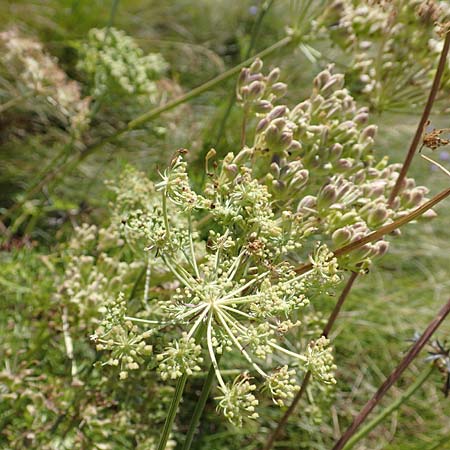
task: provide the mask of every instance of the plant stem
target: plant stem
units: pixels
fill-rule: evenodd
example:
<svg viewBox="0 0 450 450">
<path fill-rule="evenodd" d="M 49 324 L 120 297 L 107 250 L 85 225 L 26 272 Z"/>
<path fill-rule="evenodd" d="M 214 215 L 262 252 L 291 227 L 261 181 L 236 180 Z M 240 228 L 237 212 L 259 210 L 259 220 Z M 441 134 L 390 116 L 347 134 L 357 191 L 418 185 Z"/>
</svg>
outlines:
<svg viewBox="0 0 450 450">
<path fill-rule="evenodd" d="M 302 397 L 311 378 L 311 374 L 308 370 L 305 375 L 300 388 L 289 407 L 285 412 L 274 431 L 270 435 L 265 447 L 264 450 L 270 450 L 273 446 L 274 442 L 278 439 L 290 416 L 294 413 L 296 408 Z M 352 272 L 324 328 L 321 335 L 327 338 L 332 328 L 339 313 L 358 275 L 356 272 Z"/>
<path fill-rule="evenodd" d="M 374 395 L 366 404 L 356 417 L 351 425 L 341 437 L 332 450 L 342 450 L 359 427 L 366 419 L 370 413 L 379 403 L 387 392 L 398 380 L 403 373 L 427 343 L 433 334 L 444 320 L 450 311 L 450 298 L 447 303 L 442 308 L 428 326 L 424 333 L 414 344 L 403 359 L 391 374 L 380 387 Z"/>
<path fill-rule="evenodd" d="M 176 415 L 179 404 L 181 400 L 188 376 L 185 372 L 179 379 L 176 386 L 175 393 L 172 399 L 166 419 L 160 438 L 158 445 L 157 450 L 165 450 L 173 425 Z"/>
<path fill-rule="evenodd" d="M 269 437 L 267 442 L 263 449 L 264 450 L 268 450 L 272 449 L 274 442 L 276 441 L 287 422 L 288 418 L 293 414 L 297 405 L 303 396 L 306 390 L 308 384 L 311 377 L 311 372 L 307 371 L 305 375 L 300 389 L 292 402 L 281 419 L 278 423 L 276 428 Z"/>
<path fill-rule="evenodd" d="M 344 246 L 334 251 L 333 256 L 338 257 L 348 254 L 366 244 L 377 240 L 406 224 L 416 219 L 450 195 L 450 188 L 448 188 L 442 191 L 431 199 L 415 209 L 411 212 L 387 225 L 383 226 L 362 238 Z M 296 268 L 295 271 L 298 274 L 302 274 L 307 272 L 313 268 L 312 263 L 308 263 Z"/>
<path fill-rule="evenodd" d="M 422 372 L 412 385 L 409 388 L 393 402 L 383 410 L 373 419 L 350 438 L 344 448 L 344 450 L 349 450 L 354 447 L 355 444 L 363 438 L 387 417 L 395 411 L 413 395 L 424 383 L 432 373 L 435 367 L 433 364 L 429 364 Z"/>
<path fill-rule="evenodd" d="M 401 188 L 402 183 L 408 171 L 421 139 L 430 115 L 433 104 L 435 100 L 446 64 L 447 57 L 450 45 L 450 31 L 446 31 L 444 44 L 440 56 L 438 66 L 427 101 L 418 126 L 405 159 L 398 178 L 389 198 L 389 205 L 392 205 Z"/>
<path fill-rule="evenodd" d="M 213 382 L 215 374 L 215 367 L 211 364 L 206 378 L 204 382 L 200 396 L 197 401 L 195 409 L 192 418 L 190 422 L 189 427 L 182 450 L 189 450 L 191 447 L 193 441 L 194 435 L 197 429 L 207 401 Z M 219 362 L 221 355 L 217 355 L 217 362 Z"/>
</svg>

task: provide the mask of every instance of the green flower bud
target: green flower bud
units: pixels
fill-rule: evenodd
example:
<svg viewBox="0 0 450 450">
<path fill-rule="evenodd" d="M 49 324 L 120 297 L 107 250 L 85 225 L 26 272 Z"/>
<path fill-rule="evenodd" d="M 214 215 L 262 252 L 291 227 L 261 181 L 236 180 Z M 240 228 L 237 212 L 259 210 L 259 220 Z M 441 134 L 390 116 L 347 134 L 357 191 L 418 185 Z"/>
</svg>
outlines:
<svg viewBox="0 0 450 450">
<path fill-rule="evenodd" d="M 280 69 L 278 68 L 274 68 L 269 74 L 267 77 L 267 82 L 270 86 L 271 85 L 277 82 L 279 78 L 280 74 Z"/>
<path fill-rule="evenodd" d="M 340 247 L 349 243 L 352 237 L 352 233 L 350 228 L 349 227 L 345 227 L 337 230 L 332 234 L 332 240 L 336 247 Z"/>
<path fill-rule="evenodd" d="M 323 187 L 319 192 L 317 199 L 317 206 L 319 210 L 325 209 L 332 205 L 336 200 L 338 196 L 338 191 L 334 185 L 329 184 Z"/>
<path fill-rule="evenodd" d="M 287 91 L 287 86 L 285 83 L 277 82 L 271 86 L 271 91 L 277 98 L 281 97 L 285 95 Z"/>
</svg>

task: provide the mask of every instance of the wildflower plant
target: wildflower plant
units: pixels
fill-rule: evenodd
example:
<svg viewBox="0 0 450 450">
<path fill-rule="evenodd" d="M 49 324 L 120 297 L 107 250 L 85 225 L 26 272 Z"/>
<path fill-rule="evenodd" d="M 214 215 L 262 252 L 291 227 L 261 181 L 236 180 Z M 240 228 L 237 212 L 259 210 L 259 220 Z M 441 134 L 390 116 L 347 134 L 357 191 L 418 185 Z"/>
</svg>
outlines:
<svg viewBox="0 0 450 450">
<path fill-rule="evenodd" d="M 376 127 L 368 123 L 368 109 L 359 107 L 344 86 L 344 78 L 330 67 L 315 78 L 311 96 L 292 108 L 278 103 L 288 87 L 279 81 L 279 69 L 274 69 L 264 76 L 262 62 L 257 60 L 239 76 L 237 92 L 245 117 L 241 133 L 242 149 L 216 161 L 216 152 L 211 149 L 206 158 L 206 181 L 202 189 L 194 190 L 190 180 L 185 150 L 178 151 L 145 201 L 146 207 L 134 208 L 131 201 L 127 217 L 122 219 L 124 236 L 135 236 L 145 248 L 154 266 L 163 266 L 153 283 L 163 282 L 169 289 L 168 295 L 151 298 L 138 316 L 125 319 L 149 327 L 144 334 L 152 348 L 155 367 L 163 380 L 178 380 L 178 402 L 187 376 L 203 370 L 208 359 L 218 384 L 217 406 L 232 423 L 241 426 L 244 420 L 258 418 L 257 384 L 261 383 L 276 405 L 284 407 L 299 389 L 299 378 L 308 371 L 319 384 L 334 385 L 335 366 L 329 341 L 325 337 L 309 340 L 304 347 L 287 345 L 286 336 L 301 324 L 303 329 L 308 329 L 308 305 L 320 296 L 333 294 L 345 270 L 363 271 L 389 248 L 385 239 L 365 245 L 347 256 L 336 258 L 331 250 L 356 240 L 403 215 L 426 200 L 426 189 L 407 178 L 393 205 L 388 203 L 388 194 L 397 179 L 399 166 L 373 156 L 373 146 Z M 234 380 L 227 380 L 223 369 L 230 355 L 240 355 L 242 368 Z M 309 271 L 297 274 L 296 265 L 306 261 L 310 263 Z M 170 428 L 176 409 L 174 405 L 167 423 Z M 111 340 L 106 348 L 114 353 L 115 341 Z"/>
</svg>

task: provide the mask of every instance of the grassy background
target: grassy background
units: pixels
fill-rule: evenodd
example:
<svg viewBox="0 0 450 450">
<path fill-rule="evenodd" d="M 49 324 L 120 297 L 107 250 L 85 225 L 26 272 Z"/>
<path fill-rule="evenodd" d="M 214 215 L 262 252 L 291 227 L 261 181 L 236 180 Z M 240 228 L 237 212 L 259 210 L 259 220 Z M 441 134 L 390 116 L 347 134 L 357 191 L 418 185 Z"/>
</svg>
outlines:
<svg viewBox="0 0 450 450">
<path fill-rule="evenodd" d="M 51 353 L 61 342 L 48 343 L 51 338 L 51 310 L 45 310 L 54 289 L 44 259 L 54 252 L 54 243 L 70 233 L 71 222 L 101 221 L 108 198 L 102 179 L 115 177 L 128 161 L 156 178 L 156 165 L 163 165 L 178 147 L 188 147 L 194 157 L 215 146 L 219 153 L 235 149 L 238 144 L 238 129 L 241 117 L 239 109 L 232 109 L 227 127 L 219 141 L 219 125 L 226 111 L 234 86 L 233 79 L 158 120 L 156 124 L 161 130 L 150 127 L 146 135 L 131 134 L 83 164 L 51 194 L 59 213 L 76 210 L 70 219 L 50 225 L 48 213 L 40 216 L 31 236 L 37 243 L 36 248 L 2 252 L 0 282 L 3 306 L 0 312 L 0 341 L 4 358 L 19 363 L 27 358 L 41 359 L 54 377 L 64 376 L 64 363 Z M 435 312 L 450 297 L 449 264 L 449 230 L 450 209 L 447 201 L 437 207 L 438 217 L 432 221 L 408 225 L 397 238 L 392 238 L 391 251 L 369 274 L 359 279 L 332 334 L 335 343 L 339 385 L 336 403 L 324 413 L 319 437 L 314 448 L 326 450 L 394 367 L 410 344 L 406 341 L 417 331 L 422 331 Z M 160 51 L 171 64 L 169 76 L 184 92 L 241 61 L 248 48 L 255 20 L 254 7 L 260 6 L 258 1 L 198 1 L 178 0 L 173 2 L 125 0 L 119 2 L 113 24 L 134 36 L 146 51 Z M 105 26 L 111 19 L 111 4 L 105 1 L 69 0 L 21 1 L 3 0 L 0 4 L 0 29 L 17 26 L 25 33 L 40 38 L 69 74 L 76 76 L 70 42 L 83 40 L 89 28 Z M 356 448 L 362 449 L 422 450 L 445 435 L 449 437 L 436 448 L 450 450 L 450 404 L 440 391 L 444 380 L 438 373 L 402 408 L 374 431 Z M 1 206 L 7 206 L 35 176 L 34 170 L 56 150 L 57 134 L 19 137 L 15 130 L 23 129 L 16 116 L 0 117 L 2 158 L 0 180 L 2 184 Z M 378 125 L 377 151 L 401 163 L 419 119 L 414 111 L 409 115 L 373 115 L 371 120 Z M 299 100 L 310 88 L 310 82 L 316 72 L 329 62 L 322 60 L 312 63 L 299 51 L 284 51 L 273 56 L 267 65 L 280 65 L 290 86 L 290 98 Z M 214 404 L 210 403 L 208 424 L 216 431 L 213 436 L 205 429 L 195 448 L 257 448 L 265 439 L 268 423 L 238 431 L 227 428 L 214 429 Z M 254 51 L 266 47 L 284 35 L 284 26 L 290 22 L 289 1 L 276 1 L 262 23 Z M 279 448 L 312 448 L 308 438 L 312 428 L 308 421 L 303 420 L 300 407 L 299 416 L 291 419 L 286 435 Z M 448 181 L 442 173 L 431 170 L 427 162 L 416 157 L 410 173 L 434 193 L 448 186 Z M 422 355 L 387 397 L 385 404 L 400 394 L 415 378 L 424 365 Z M 442 341 L 450 333 L 450 324 L 446 323 L 438 332 Z M 446 117 L 434 117 L 433 124 L 447 126 Z M 280 412 L 267 408 L 268 417 L 276 418 Z M 445 159 L 448 154 L 436 152 L 436 158 Z M 327 57 L 334 58 L 334 50 L 328 49 Z"/>
</svg>

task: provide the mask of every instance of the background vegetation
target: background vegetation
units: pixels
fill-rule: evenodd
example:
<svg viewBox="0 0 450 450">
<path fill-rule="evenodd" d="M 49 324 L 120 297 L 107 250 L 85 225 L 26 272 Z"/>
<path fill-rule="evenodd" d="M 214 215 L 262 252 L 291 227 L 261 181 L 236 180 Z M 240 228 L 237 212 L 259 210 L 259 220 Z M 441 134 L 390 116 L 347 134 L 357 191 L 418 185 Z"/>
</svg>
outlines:
<svg viewBox="0 0 450 450">
<path fill-rule="evenodd" d="M 97 357 L 88 337 L 92 330 L 82 329 L 74 337 L 75 354 L 80 366 L 79 380 L 74 383 L 66 355 L 60 309 L 55 298 L 58 277 L 63 270 L 59 244 L 71 238 L 74 226 L 85 222 L 101 224 L 107 216 L 108 202 L 112 197 L 103 180 L 117 180 L 126 165 L 131 164 L 155 179 L 179 147 L 188 147 L 191 171 L 194 176 L 211 146 L 220 154 L 239 148 L 241 111 L 232 105 L 225 127 L 221 126 L 234 96 L 235 76 L 198 97 L 104 147 L 63 177 L 62 182 L 36 195 L 15 213 L 16 227 L 13 235 L 3 241 L 0 257 L 0 447 L 7 449 L 36 448 L 149 448 L 156 430 L 148 433 L 147 427 L 162 423 L 173 388 L 135 377 L 131 383 L 102 382 L 93 365 Z M 160 52 L 170 67 L 158 84 L 166 93 L 159 103 L 186 92 L 281 39 L 292 20 L 291 2 L 180 0 L 170 2 L 130 0 L 108 2 L 97 0 L 0 1 L 0 31 L 16 28 L 24 35 L 40 41 L 68 76 L 87 86 L 85 76 L 77 67 L 77 52 L 92 28 L 113 25 L 131 35 L 146 52 Z M 290 420 L 284 436 L 276 448 L 328 449 L 401 358 L 415 332 L 423 330 L 435 312 L 449 297 L 449 210 L 447 201 L 436 208 L 438 217 L 432 221 L 404 228 L 387 256 L 366 275 L 360 277 L 331 336 L 334 341 L 338 383 L 333 404 L 311 412 L 305 403 Z M 18 201 L 45 165 L 71 140 L 60 118 L 50 115 L 44 106 L 31 97 L 0 113 L 0 205 L 5 210 Z M 442 393 L 443 379 L 436 372 L 421 390 L 361 443 L 357 449 L 450 449 L 450 403 Z M 240 430 L 228 425 L 217 416 L 213 399 L 209 400 L 194 449 L 257 449 L 263 444 L 280 411 L 268 402 L 261 420 Z M 280 66 L 290 87 L 289 97 L 299 100 L 309 91 L 313 77 L 333 60 L 344 74 L 349 60 L 328 42 L 316 43 L 322 54 L 313 60 L 298 48 L 286 47 L 266 58 L 266 66 Z M 402 112 L 373 112 L 370 121 L 379 127 L 375 151 L 389 155 L 393 161 L 402 162 L 419 118 L 419 108 L 403 108 Z M 110 103 L 100 105 L 88 138 L 94 142 L 142 112 L 137 105 Z M 434 193 L 448 186 L 448 181 L 418 157 L 413 163 L 411 174 Z M 189 384 L 174 438 L 184 433 L 202 380 Z M 420 357 L 382 404 L 388 404 L 406 389 L 425 365 Z M 0 76 L 0 105 L 18 95 L 3 66 Z M 431 117 L 433 126 L 449 126 L 446 112 Z M 159 409 L 145 402 L 149 392 L 158 392 Z M 444 147 L 434 154 L 445 165 L 450 158 L 450 154 Z M 439 338 L 444 341 L 450 331 L 450 323 L 439 330 Z M 333 304 L 322 304 L 324 317 Z M 80 433 L 88 437 L 77 440 Z"/>
</svg>

